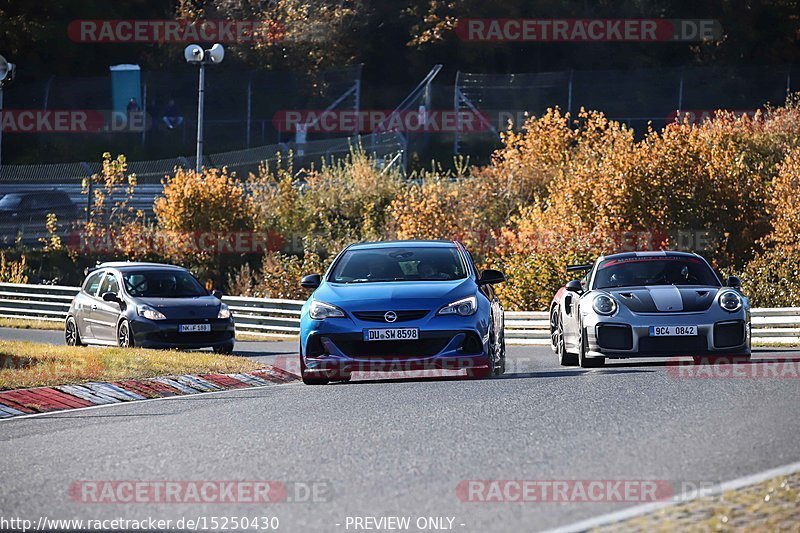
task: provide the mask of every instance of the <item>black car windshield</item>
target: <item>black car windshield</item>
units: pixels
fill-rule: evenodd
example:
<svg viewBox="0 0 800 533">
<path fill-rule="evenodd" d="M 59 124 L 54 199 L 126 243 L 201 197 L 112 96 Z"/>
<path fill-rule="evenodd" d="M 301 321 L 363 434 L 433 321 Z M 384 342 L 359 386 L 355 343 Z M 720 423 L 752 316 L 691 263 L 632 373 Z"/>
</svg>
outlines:
<svg viewBox="0 0 800 533">
<path fill-rule="evenodd" d="M 0 200 L 0 209 L 4 210 L 8 210 L 18 208 L 20 205 L 22 200 L 22 196 L 18 194 L 13 193 L 4 195 Z"/>
<path fill-rule="evenodd" d="M 705 262 L 697 258 L 676 256 L 661 256 L 657 257 L 637 257 L 614 259 L 609 259 L 600 263 L 596 274 L 595 287 L 600 289 L 619 287 L 663 285 L 693 285 L 720 286 L 718 278 Z"/>
<path fill-rule="evenodd" d="M 123 278 L 126 291 L 133 297 L 182 298 L 204 296 L 209 294 L 200 283 L 189 273 L 180 270 L 154 269 L 147 270 L 123 272 Z"/>
<path fill-rule="evenodd" d="M 329 280 L 338 283 L 351 283 L 419 281 L 442 281 L 462 279 L 467 276 L 466 267 L 456 247 L 432 247 L 387 247 L 349 250 L 345 252 L 334 268 Z"/>
</svg>

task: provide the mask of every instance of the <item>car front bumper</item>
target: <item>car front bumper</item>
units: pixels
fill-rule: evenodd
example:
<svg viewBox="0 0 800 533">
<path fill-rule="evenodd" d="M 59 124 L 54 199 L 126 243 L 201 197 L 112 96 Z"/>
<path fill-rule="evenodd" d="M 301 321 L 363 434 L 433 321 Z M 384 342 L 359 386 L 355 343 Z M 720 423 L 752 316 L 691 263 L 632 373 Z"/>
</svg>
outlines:
<svg viewBox="0 0 800 533">
<path fill-rule="evenodd" d="M 171 348 L 192 349 L 208 347 L 219 347 L 234 344 L 235 334 L 235 327 L 233 319 L 170 320 L 155 321 L 136 317 L 138 318 L 130 321 L 131 329 L 135 346 L 146 348 Z M 212 327 L 210 332 L 179 332 L 179 324 L 208 324 Z"/>
<path fill-rule="evenodd" d="M 455 317 L 435 316 L 418 320 L 390 324 L 359 320 L 352 317 L 320 320 L 305 319 L 301 336 L 301 355 L 307 373 L 318 374 L 348 374 L 355 371 L 382 372 L 396 372 L 426 370 L 457 370 L 489 366 L 489 322 L 478 314 L 468 317 Z M 407 328 L 419 328 L 419 339 L 398 341 L 364 341 L 364 330 L 376 328 Z"/>
<path fill-rule="evenodd" d="M 584 330 L 588 357 L 608 357 L 613 358 L 724 355 L 750 355 L 750 327 L 749 316 L 743 312 L 738 314 L 711 316 L 701 313 L 687 313 L 663 315 L 637 315 L 637 320 L 623 320 L 613 317 L 600 317 L 592 315 L 585 317 Z M 651 336 L 651 326 L 697 326 L 697 335 L 689 336 Z"/>
</svg>

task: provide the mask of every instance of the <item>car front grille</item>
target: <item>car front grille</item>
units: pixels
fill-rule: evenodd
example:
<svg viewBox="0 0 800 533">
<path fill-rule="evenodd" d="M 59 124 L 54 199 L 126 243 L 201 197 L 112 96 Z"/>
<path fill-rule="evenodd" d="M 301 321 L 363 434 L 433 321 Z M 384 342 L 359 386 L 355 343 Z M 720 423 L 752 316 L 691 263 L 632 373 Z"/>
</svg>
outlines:
<svg viewBox="0 0 800 533">
<path fill-rule="evenodd" d="M 410 358 L 431 357 L 442 351 L 457 333 L 451 332 L 423 332 L 420 339 L 416 340 L 388 341 L 364 341 L 362 334 L 343 334 L 321 335 L 319 345 L 309 339 L 309 344 L 315 346 L 324 345 L 324 338 L 328 339 L 345 355 L 356 358 L 395 358 L 399 359 Z M 309 355 L 316 355 L 315 350 L 309 349 Z"/>
<path fill-rule="evenodd" d="M 157 336 L 157 340 L 165 342 L 179 344 L 191 344 L 207 342 L 213 343 L 228 340 L 232 340 L 234 334 L 233 330 L 219 330 L 221 331 L 199 332 L 191 332 L 183 333 L 176 331 L 162 332 Z M 156 340 L 155 336 L 152 340 Z"/>
<path fill-rule="evenodd" d="M 601 324 L 597 326 L 597 341 L 601 349 L 614 350 L 628 350 L 632 349 L 633 340 L 632 339 L 632 330 L 629 325 L 615 324 Z"/>
<path fill-rule="evenodd" d="M 745 321 L 732 321 L 730 322 L 722 322 L 714 324 L 714 344 L 715 348 L 725 348 L 739 346 L 745 343 Z"/>
<path fill-rule="evenodd" d="M 426 316 L 430 312 L 427 310 L 402 310 L 400 311 L 391 311 L 396 314 L 397 318 L 393 323 L 417 320 Z M 360 320 L 366 321 L 387 323 L 385 316 L 388 310 L 384 311 L 361 311 L 353 312 L 353 315 Z"/>
<path fill-rule="evenodd" d="M 695 336 L 676 336 L 654 337 L 643 337 L 639 339 L 639 352 L 643 354 L 683 355 L 688 356 L 708 353 L 707 340 L 704 335 L 699 335 Z"/>
</svg>

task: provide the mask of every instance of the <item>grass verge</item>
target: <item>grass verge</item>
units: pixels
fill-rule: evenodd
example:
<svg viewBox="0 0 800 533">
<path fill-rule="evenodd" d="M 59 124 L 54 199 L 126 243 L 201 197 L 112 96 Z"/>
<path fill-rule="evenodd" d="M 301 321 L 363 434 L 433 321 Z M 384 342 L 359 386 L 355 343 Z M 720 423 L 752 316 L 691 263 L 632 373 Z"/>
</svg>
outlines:
<svg viewBox="0 0 800 533">
<path fill-rule="evenodd" d="M 64 322 L 60 320 L 59 321 L 39 320 L 8 318 L 0 318 L 0 327 L 5 327 L 23 329 L 57 330 L 64 330 Z"/>
<path fill-rule="evenodd" d="M 21 341 L 0 341 L 0 390 L 71 384 L 92 381 L 115 381 L 125 379 L 137 379 L 180 374 L 225 373 L 245 372 L 263 368 L 262 364 L 238 357 L 218 355 L 210 352 L 192 352 L 155 350 L 135 348 L 127 349 L 112 347 L 71 347 Z"/>
<path fill-rule="evenodd" d="M 800 522 L 800 471 L 736 490 L 727 491 L 720 495 L 703 497 L 671 506 L 649 514 L 594 529 L 594 533 L 617 533 L 686 531 L 704 533 L 751 531 L 755 532 L 768 531 L 798 531 Z"/>
</svg>

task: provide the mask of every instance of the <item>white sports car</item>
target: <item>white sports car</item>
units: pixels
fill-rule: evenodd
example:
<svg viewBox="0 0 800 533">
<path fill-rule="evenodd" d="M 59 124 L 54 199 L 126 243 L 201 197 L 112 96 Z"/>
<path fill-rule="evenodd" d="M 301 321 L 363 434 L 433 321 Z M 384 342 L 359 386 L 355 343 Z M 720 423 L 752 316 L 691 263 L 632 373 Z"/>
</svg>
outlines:
<svg viewBox="0 0 800 533">
<path fill-rule="evenodd" d="M 746 361 L 750 356 L 750 307 L 748 299 L 741 293 L 739 279 L 731 275 L 724 285 L 705 259 L 697 254 L 667 251 L 663 252 L 628 252 L 601 257 L 591 264 L 569 266 L 567 271 L 586 272 L 582 279 L 570 281 L 556 293 L 550 308 L 551 345 L 563 366 L 601 367 L 607 358 L 692 356 L 696 361 L 723 357 Z"/>
</svg>

